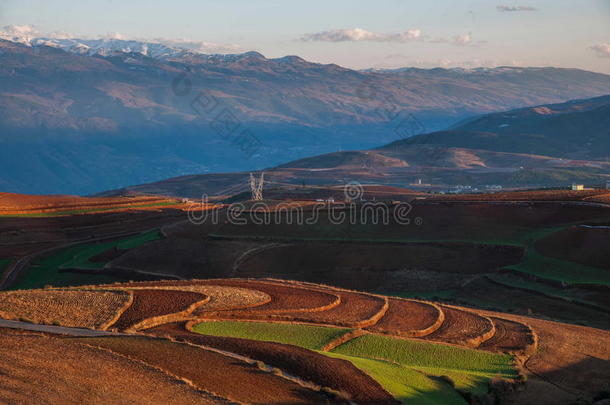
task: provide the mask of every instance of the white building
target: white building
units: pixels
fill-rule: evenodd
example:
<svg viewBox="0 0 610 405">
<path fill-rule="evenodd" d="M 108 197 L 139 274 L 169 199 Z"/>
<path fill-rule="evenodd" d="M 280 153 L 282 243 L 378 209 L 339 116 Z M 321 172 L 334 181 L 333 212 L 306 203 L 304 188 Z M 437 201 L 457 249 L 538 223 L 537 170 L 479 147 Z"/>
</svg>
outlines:
<svg viewBox="0 0 610 405">
<path fill-rule="evenodd" d="M 581 191 L 585 189 L 583 184 L 572 184 L 572 190 L 575 191 Z"/>
</svg>

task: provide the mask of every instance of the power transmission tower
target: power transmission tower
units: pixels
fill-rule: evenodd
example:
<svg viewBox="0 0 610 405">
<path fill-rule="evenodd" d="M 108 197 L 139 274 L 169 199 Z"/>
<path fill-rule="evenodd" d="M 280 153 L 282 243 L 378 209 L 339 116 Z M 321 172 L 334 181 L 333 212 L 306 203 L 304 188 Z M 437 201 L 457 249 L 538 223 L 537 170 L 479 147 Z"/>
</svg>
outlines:
<svg viewBox="0 0 610 405">
<path fill-rule="evenodd" d="M 264 176 L 264 172 L 261 172 L 261 175 L 259 180 L 257 181 L 255 177 L 254 177 L 252 173 L 250 173 L 250 188 L 251 190 L 252 200 L 259 201 L 263 200 L 263 194 Z"/>
</svg>

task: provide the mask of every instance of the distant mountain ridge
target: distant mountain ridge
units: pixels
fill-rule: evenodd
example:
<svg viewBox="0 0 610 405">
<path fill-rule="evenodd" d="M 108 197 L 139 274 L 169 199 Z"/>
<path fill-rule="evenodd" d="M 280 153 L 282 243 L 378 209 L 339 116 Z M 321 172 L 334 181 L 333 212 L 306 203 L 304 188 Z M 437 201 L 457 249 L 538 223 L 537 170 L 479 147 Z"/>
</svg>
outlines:
<svg viewBox="0 0 610 405">
<path fill-rule="evenodd" d="M 377 184 L 429 191 L 449 191 L 463 186 L 485 190 L 489 187 L 519 188 L 567 187 L 574 183 L 593 185 L 605 185 L 610 179 L 610 126 L 609 119 L 610 95 L 596 98 L 570 101 L 565 103 L 539 106 L 485 115 L 468 120 L 450 130 L 420 135 L 370 150 L 335 152 L 297 160 L 265 170 L 265 178 L 269 180 L 270 190 L 275 184 L 290 185 L 297 189 L 306 185 L 339 185 L 355 181 L 365 184 Z M 222 195 L 228 191 L 247 189 L 247 173 L 227 173 L 172 178 L 158 182 L 133 186 L 101 194 L 106 195 L 156 194 L 197 198 L 201 195 Z M 544 155 L 540 152 L 551 148 L 564 154 Z M 534 152 L 504 151 L 499 149 L 518 149 L 525 146 Z M 525 142 L 531 139 L 542 139 L 542 142 Z M 504 126 L 508 119 L 511 124 Z"/>
<path fill-rule="evenodd" d="M 574 100 L 564 103 L 530 107 L 499 113 L 494 113 L 471 119 L 453 126 L 448 130 L 415 136 L 409 139 L 395 142 L 381 149 L 398 149 L 415 145 L 436 145 L 448 147 L 460 147 L 504 152 L 538 154 L 565 158 L 597 160 L 610 158 L 610 95 L 582 100 Z"/>
<path fill-rule="evenodd" d="M 90 194 L 97 191 L 187 174 L 260 169 L 307 157 L 340 150 L 368 149 L 416 134 L 443 129 L 459 121 L 476 115 L 515 108 L 610 94 L 610 76 L 573 69 L 541 68 L 504 68 L 475 70 L 435 69 L 408 69 L 397 72 L 361 72 L 337 66 L 312 63 L 296 56 L 269 59 L 255 52 L 232 55 L 209 55 L 136 43 L 115 41 L 112 51 L 97 52 L 103 45 L 62 42 L 69 51 L 41 42 L 33 46 L 0 39 L 0 190 L 13 192 Z M 261 147 L 247 157 L 225 131 L 246 132 L 256 137 Z M 211 112 L 201 110 L 201 92 L 210 100 Z M 175 87 L 177 79 L 189 84 L 186 94 Z M 219 117 L 232 121 L 228 126 L 219 125 Z"/>
</svg>

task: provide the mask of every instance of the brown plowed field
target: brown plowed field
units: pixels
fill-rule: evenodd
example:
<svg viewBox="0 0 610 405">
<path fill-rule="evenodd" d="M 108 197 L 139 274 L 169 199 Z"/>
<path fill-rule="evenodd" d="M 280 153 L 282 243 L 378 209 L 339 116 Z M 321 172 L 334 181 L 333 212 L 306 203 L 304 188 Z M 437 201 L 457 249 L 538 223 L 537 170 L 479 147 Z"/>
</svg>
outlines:
<svg viewBox="0 0 610 405">
<path fill-rule="evenodd" d="M 386 308 L 386 302 L 383 298 L 362 294 L 347 292 L 331 291 L 340 297 L 341 301 L 339 305 L 326 311 L 301 313 L 296 312 L 284 314 L 294 320 L 302 322 L 307 322 L 340 325 L 338 326 L 364 327 L 372 325 L 376 323 L 379 316 L 382 316 Z"/>
<path fill-rule="evenodd" d="M 198 283 L 213 285 L 232 286 L 259 290 L 271 296 L 272 300 L 267 304 L 251 309 L 235 311 L 229 313 L 237 317 L 246 317 L 251 313 L 275 313 L 301 311 L 305 312 L 309 311 L 313 311 L 336 304 L 337 299 L 337 295 L 333 293 L 329 293 L 303 288 L 297 288 L 264 281 L 235 279 L 224 279 L 220 280 L 212 280 L 198 281 Z"/>
<path fill-rule="evenodd" d="M 204 311 L 232 310 L 230 309 L 252 308 L 260 306 L 270 302 L 272 297 L 261 291 L 250 288 L 246 288 L 204 284 L 197 281 L 168 281 L 166 280 L 153 282 L 147 281 L 140 282 L 118 283 L 106 286 L 109 288 L 146 289 L 160 289 L 188 291 L 204 294 L 210 298 L 210 300 L 196 309 L 193 313 L 196 316 L 203 315 Z"/>
<path fill-rule="evenodd" d="M 135 358 L 191 381 L 196 387 L 234 401 L 263 405 L 270 404 L 322 404 L 327 402 L 327 397 L 318 392 L 304 388 L 296 383 L 259 369 L 254 365 L 217 353 L 190 345 L 172 342 L 166 340 L 143 337 L 110 337 L 106 338 L 79 338 L 75 341 L 109 349 L 113 352 Z"/>
<path fill-rule="evenodd" d="M 354 402 L 364 404 L 400 404 L 373 379 L 347 361 L 331 358 L 303 348 L 278 343 L 254 341 L 245 339 L 207 336 L 185 331 L 181 324 L 168 324 L 146 331 L 160 335 L 168 335 L 180 341 L 184 341 L 213 347 L 252 358 L 278 368 L 305 380 L 343 392 L 348 393 Z"/>
<path fill-rule="evenodd" d="M 85 346 L 74 340 L 5 329 L 0 329 L 0 351 L 2 358 L 0 365 L 0 404 L 55 404 L 59 405 L 96 404 L 102 405 L 115 404 L 169 405 L 196 404 L 223 404 L 227 403 L 192 387 L 164 372 L 136 361 L 102 350 Z"/>
<path fill-rule="evenodd" d="M 127 291 L 116 291 L 98 290 L 94 291 L 74 290 L 18 290 L 14 291 L 0 292 L 0 318 L 17 320 L 22 319 L 32 322 L 47 324 L 56 324 L 71 327 L 80 327 L 104 329 L 115 321 L 130 304 L 132 298 Z"/>
<path fill-rule="evenodd" d="M 219 313 L 209 313 L 211 317 L 246 319 L 268 319 L 305 322 L 340 325 L 341 326 L 362 327 L 369 326 L 377 322 L 378 318 L 383 315 L 387 307 L 385 298 L 348 291 L 311 285 L 304 283 L 286 283 L 279 281 L 256 281 L 250 280 L 244 284 L 268 293 L 273 299 L 270 303 L 252 309 L 233 311 L 226 311 Z M 326 302 L 320 300 L 315 307 L 310 304 L 316 301 L 316 296 L 325 298 Z M 234 281 L 244 283 L 243 279 Z M 223 280 L 230 282 L 234 280 Z"/>
<path fill-rule="evenodd" d="M 54 195 L 47 196 L 41 195 L 30 195 L 6 193 L 0 193 L 0 215 L 49 214 L 67 215 L 64 213 L 81 212 L 109 211 L 116 212 L 157 210 L 164 207 L 179 210 L 196 210 L 216 208 L 221 206 L 212 204 L 206 205 L 185 203 L 176 198 L 148 196 L 124 197 L 85 197 L 65 195 L 66 196 Z"/>
<path fill-rule="evenodd" d="M 184 311 L 192 305 L 206 298 L 206 296 L 198 293 L 182 291 L 164 290 L 133 290 L 133 303 L 111 327 L 123 330 L 143 321 L 150 318 L 174 313 Z"/>
<path fill-rule="evenodd" d="M 426 339 L 476 347 L 485 340 L 484 337 L 492 331 L 493 324 L 487 319 L 474 313 L 446 306 L 440 306 L 445 315 L 444 321 L 440 328 L 423 338 Z"/>
<path fill-rule="evenodd" d="M 407 337 L 419 337 L 427 335 L 435 331 L 442 324 L 443 318 L 442 312 L 433 305 L 421 302 L 391 298 L 389 300 L 389 308 L 385 315 L 374 325 L 368 328 L 370 331 L 399 335 Z"/>
<path fill-rule="evenodd" d="M 535 343 L 535 339 L 530 328 L 522 323 L 495 317 L 490 317 L 495 326 L 495 334 L 488 340 L 482 343 L 480 347 L 482 349 L 498 352 L 527 353 L 532 349 Z"/>
</svg>

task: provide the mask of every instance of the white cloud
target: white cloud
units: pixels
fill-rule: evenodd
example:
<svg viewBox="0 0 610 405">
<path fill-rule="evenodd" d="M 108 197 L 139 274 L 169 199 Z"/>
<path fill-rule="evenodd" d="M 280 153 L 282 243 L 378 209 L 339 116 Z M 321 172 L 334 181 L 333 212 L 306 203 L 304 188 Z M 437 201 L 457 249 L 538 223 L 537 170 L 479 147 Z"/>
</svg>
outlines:
<svg viewBox="0 0 610 405">
<path fill-rule="evenodd" d="M 10 39 L 19 40 L 26 39 L 36 37 L 40 35 L 40 32 L 30 25 L 8 25 L 3 27 L 0 31 L 0 38 L 7 39 L 12 40 Z"/>
<path fill-rule="evenodd" d="M 421 29 L 410 29 L 400 33 L 378 33 L 372 32 L 359 28 L 353 28 L 351 29 L 341 29 L 305 34 L 299 40 L 304 41 L 341 42 L 358 42 L 362 41 L 379 42 L 406 42 L 419 39 L 421 36 Z"/>
<path fill-rule="evenodd" d="M 522 67 L 527 66 L 527 62 L 520 60 L 512 60 L 486 59 L 454 60 L 446 58 L 436 59 L 413 59 L 410 55 L 398 54 L 389 54 L 384 58 L 385 62 L 375 67 L 378 68 L 399 68 L 407 66 L 409 67 L 428 68 L 442 67 L 445 68 L 462 68 L 466 69 L 481 68 L 493 68 L 502 66 L 517 67 Z"/>
<path fill-rule="evenodd" d="M 359 28 L 354 28 L 350 29 L 339 29 L 306 34 L 301 37 L 299 41 L 310 42 L 373 42 L 404 43 L 414 41 L 433 43 L 446 43 L 463 46 L 472 45 L 472 37 L 471 33 L 457 35 L 451 38 L 434 38 L 427 35 L 423 35 L 421 29 L 410 29 L 400 33 L 378 33 L 369 31 Z"/>
<path fill-rule="evenodd" d="M 469 34 L 467 34 L 457 35 L 453 37 L 453 43 L 457 45 L 464 46 L 470 44 L 472 39 L 470 32 Z"/>
<path fill-rule="evenodd" d="M 538 10 L 534 7 L 528 6 L 513 6 L 503 5 L 499 5 L 495 8 L 500 12 L 508 12 L 529 11 L 536 11 Z"/>
<path fill-rule="evenodd" d="M 233 53 L 243 51 L 243 48 L 236 44 L 226 43 L 217 43 L 202 41 L 196 41 L 184 39 L 153 38 L 150 42 L 159 43 L 168 46 L 186 49 L 200 53 Z"/>
<path fill-rule="evenodd" d="M 590 49 L 596 53 L 598 57 L 610 57 L 610 44 L 606 43 L 605 43 L 594 45 L 588 48 Z"/>
</svg>

